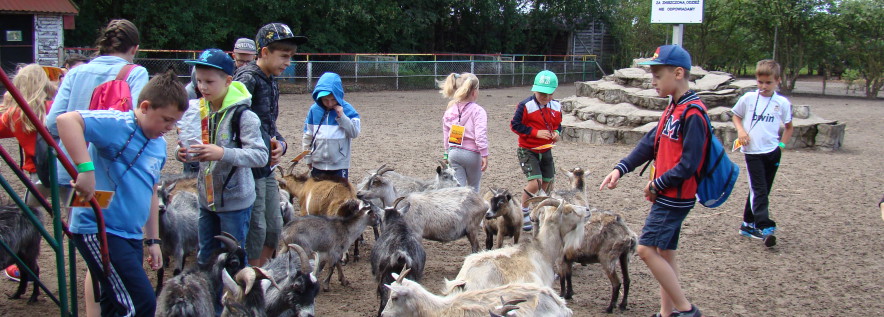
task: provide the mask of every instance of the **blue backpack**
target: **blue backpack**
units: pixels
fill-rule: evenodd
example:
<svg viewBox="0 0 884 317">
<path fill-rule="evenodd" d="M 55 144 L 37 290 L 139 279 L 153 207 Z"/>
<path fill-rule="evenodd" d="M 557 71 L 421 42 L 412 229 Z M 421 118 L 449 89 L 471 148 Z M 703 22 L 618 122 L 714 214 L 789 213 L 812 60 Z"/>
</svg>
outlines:
<svg viewBox="0 0 884 317">
<path fill-rule="evenodd" d="M 682 114 L 680 122 L 684 122 L 686 113 L 692 108 L 698 109 L 704 117 L 709 127 L 709 137 L 706 143 L 707 153 L 702 167 L 695 175 L 698 184 L 696 196 L 699 202 L 704 206 L 710 208 L 718 207 L 728 199 L 737 180 L 739 175 L 739 167 L 729 159 L 724 148 L 719 140 L 715 137 L 710 118 L 702 107 L 694 104 L 689 104 Z"/>
</svg>

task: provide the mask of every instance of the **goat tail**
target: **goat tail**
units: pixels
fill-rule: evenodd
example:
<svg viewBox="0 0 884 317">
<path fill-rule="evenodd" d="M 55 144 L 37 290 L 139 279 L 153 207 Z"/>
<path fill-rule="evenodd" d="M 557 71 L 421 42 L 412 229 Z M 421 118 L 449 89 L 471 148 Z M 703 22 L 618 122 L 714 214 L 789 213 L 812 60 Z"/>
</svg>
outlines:
<svg viewBox="0 0 884 317">
<path fill-rule="evenodd" d="M 389 267 L 394 268 L 402 268 L 404 265 L 412 263 L 412 259 L 407 253 L 402 250 L 397 250 L 395 254 L 390 257 Z"/>
</svg>

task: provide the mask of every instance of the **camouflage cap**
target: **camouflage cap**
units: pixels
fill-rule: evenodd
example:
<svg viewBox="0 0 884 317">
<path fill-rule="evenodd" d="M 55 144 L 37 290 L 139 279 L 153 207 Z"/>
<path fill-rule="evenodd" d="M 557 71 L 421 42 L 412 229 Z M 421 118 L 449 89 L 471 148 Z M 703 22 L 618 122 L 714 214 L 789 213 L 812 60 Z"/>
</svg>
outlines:
<svg viewBox="0 0 884 317">
<path fill-rule="evenodd" d="M 271 43 L 277 41 L 289 41 L 298 46 L 307 42 L 307 36 L 294 35 L 290 28 L 286 24 L 280 23 L 270 23 L 260 28 L 256 36 L 256 41 L 259 50 L 262 48 L 267 46 Z"/>
</svg>

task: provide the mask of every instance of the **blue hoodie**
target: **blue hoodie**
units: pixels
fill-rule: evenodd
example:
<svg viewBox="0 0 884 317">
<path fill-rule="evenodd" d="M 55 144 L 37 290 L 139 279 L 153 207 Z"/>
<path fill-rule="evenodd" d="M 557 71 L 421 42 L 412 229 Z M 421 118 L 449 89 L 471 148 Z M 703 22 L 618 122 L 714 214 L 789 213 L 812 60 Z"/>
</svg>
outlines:
<svg viewBox="0 0 884 317">
<path fill-rule="evenodd" d="M 312 150 L 312 153 L 304 158 L 305 163 L 312 164 L 314 168 L 322 170 L 331 170 L 350 169 L 350 140 L 357 137 L 360 131 L 361 122 L 358 112 L 348 103 L 344 99 L 344 91 L 340 76 L 334 73 L 327 72 L 320 77 L 312 94 L 314 102 L 309 109 L 304 125 L 302 144 L 302 150 Z M 325 109 L 318 95 L 324 91 L 329 91 L 343 108 L 344 116 L 338 116 L 335 110 Z"/>
</svg>

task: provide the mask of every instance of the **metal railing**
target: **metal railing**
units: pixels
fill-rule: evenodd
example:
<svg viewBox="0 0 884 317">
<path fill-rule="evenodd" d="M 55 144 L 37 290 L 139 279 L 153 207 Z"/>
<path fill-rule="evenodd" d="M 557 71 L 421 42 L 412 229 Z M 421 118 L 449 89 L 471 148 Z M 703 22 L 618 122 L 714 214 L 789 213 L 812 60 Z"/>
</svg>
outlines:
<svg viewBox="0 0 884 317">
<path fill-rule="evenodd" d="M 436 89 L 436 80 L 441 80 L 450 73 L 470 72 L 479 76 L 481 87 L 502 87 L 523 86 L 531 84 L 536 73 L 542 70 L 551 70 L 558 75 L 560 83 L 595 80 L 604 75 L 595 55 L 536 55 L 514 54 L 356 54 L 334 53 L 297 53 L 288 68 L 278 78 L 283 92 L 309 92 L 324 72 L 334 72 L 340 75 L 350 90 L 397 90 Z M 141 50 L 134 62 L 147 68 L 150 75 L 172 68 L 184 80 L 190 80 L 191 67 L 183 62 L 196 58 L 201 51 L 173 50 Z M 90 53 L 89 49 L 66 48 L 66 52 Z"/>
</svg>

